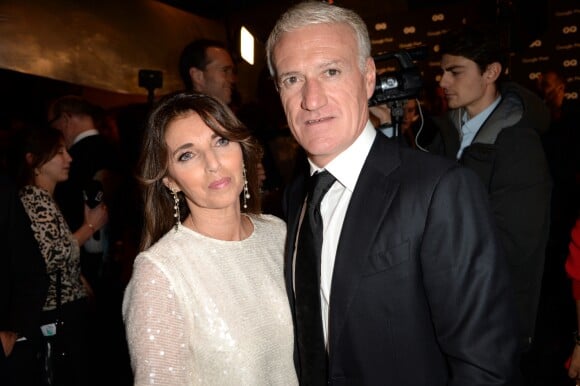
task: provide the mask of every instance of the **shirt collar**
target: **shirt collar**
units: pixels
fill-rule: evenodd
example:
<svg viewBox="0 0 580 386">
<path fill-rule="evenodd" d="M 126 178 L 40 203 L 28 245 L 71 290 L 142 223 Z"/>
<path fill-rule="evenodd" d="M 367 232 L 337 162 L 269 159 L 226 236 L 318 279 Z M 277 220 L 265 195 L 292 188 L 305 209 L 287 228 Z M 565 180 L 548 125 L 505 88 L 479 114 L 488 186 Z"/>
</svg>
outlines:
<svg viewBox="0 0 580 386">
<path fill-rule="evenodd" d="M 499 103 L 501 99 L 501 94 L 496 100 L 481 112 L 475 116 L 470 119 L 467 118 L 467 112 L 465 111 L 463 112 L 462 121 L 462 127 L 461 129 L 464 134 L 474 132 L 478 130 L 488 118 Z"/>
<path fill-rule="evenodd" d="M 75 137 L 74 141 L 73 141 L 71 146 L 75 144 L 85 138 L 91 136 L 95 135 L 99 135 L 99 134 L 98 130 L 94 129 L 90 129 L 81 133 Z"/>
<path fill-rule="evenodd" d="M 352 192 L 356 184 L 358 177 L 377 134 L 376 130 L 369 120 L 359 136 L 352 144 L 329 163 L 324 169 L 328 170 L 343 186 Z M 318 171 L 323 170 L 308 160 L 310 167 L 310 173 L 311 175 Z"/>
</svg>

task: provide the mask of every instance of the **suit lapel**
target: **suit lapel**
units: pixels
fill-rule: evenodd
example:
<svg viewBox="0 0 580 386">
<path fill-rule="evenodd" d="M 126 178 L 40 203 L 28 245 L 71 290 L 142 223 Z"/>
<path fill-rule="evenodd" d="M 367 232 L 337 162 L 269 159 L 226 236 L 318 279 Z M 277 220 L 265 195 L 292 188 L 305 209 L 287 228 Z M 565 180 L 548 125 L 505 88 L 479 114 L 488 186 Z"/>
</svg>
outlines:
<svg viewBox="0 0 580 386">
<path fill-rule="evenodd" d="M 398 151 L 398 147 L 381 136 L 377 135 L 357 182 L 345 217 L 337 250 L 331 287 L 329 328 L 330 334 L 330 347 L 334 347 L 341 333 L 345 319 L 357 290 L 367 258 L 370 254 L 373 243 L 394 197 L 398 189 L 398 183 L 389 179 L 389 175 L 397 168 L 400 162 Z M 380 205 L 369 205 L 369 203 L 380 203 Z"/>
</svg>

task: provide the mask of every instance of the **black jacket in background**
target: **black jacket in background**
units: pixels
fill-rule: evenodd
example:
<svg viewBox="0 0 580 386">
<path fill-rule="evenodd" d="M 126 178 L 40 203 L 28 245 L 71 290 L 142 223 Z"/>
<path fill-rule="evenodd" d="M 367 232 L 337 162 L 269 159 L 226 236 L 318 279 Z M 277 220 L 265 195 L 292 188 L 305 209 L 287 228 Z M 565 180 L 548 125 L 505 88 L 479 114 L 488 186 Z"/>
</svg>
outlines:
<svg viewBox="0 0 580 386">
<path fill-rule="evenodd" d="M 529 348 L 534 332 L 544 266 L 546 246 L 549 232 L 550 200 L 552 183 L 550 173 L 540 137 L 548 128 L 550 121 L 548 108 L 536 94 L 512 82 L 500 84 L 501 101 L 479 130 L 470 146 L 464 149 L 459 163 L 476 172 L 486 188 L 512 277 L 520 320 L 520 339 L 523 351 Z M 460 145 L 460 130 L 462 109 L 454 109 L 435 121 L 440 130 L 430 145 L 421 144 L 431 152 L 455 159 Z"/>
</svg>

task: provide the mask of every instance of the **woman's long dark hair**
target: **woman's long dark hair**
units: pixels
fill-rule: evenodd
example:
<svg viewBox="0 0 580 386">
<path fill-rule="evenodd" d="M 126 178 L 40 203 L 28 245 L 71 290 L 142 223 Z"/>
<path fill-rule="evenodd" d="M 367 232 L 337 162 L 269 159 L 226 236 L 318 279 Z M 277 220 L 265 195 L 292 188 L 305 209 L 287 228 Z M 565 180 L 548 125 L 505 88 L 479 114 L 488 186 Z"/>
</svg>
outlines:
<svg viewBox="0 0 580 386">
<path fill-rule="evenodd" d="M 178 92 L 164 97 L 157 103 L 149 114 L 144 135 L 139 168 L 139 180 L 143 186 L 144 212 L 144 225 L 141 243 L 141 250 L 146 250 L 174 226 L 174 200 L 169 190 L 163 183 L 163 178 L 167 176 L 169 156 L 165 136 L 167 128 L 174 120 L 192 113 L 198 114 L 207 126 L 211 128 L 217 135 L 241 145 L 249 192 L 251 196 L 247 203 L 246 213 L 259 213 L 261 201 L 257 166 L 261 159 L 262 149 L 257 141 L 226 105 L 213 98 L 206 95 L 194 92 Z M 189 215 L 189 210 L 182 192 L 179 192 L 181 221 Z M 243 200 L 243 192 L 239 199 Z"/>
</svg>

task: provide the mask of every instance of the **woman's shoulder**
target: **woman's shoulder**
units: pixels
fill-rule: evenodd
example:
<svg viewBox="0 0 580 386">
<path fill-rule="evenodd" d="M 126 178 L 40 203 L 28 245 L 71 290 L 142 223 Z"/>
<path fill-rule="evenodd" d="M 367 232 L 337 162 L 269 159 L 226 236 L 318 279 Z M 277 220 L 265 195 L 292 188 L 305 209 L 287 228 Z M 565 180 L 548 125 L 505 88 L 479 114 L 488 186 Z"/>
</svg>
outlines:
<svg viewBox="0 0 580 386">
<path fill-rule="evenodd" d="M 30 209 L 36 207 L 50 208 L 54 206 L 53 201 L 49 193 L 42 189 L 32 185 L 26 185 L 20 189 L 19 194 L 20 198 L 24 205 L 26 207 Z"/>
<path fill-rule="evenodd" d="M 151 270 L 163 272 L 165 276 L 172 265 L 173 258 L 175 254 L 171 252 L 173 246 L 162 238 L 147 249 L 138 253 L 133 262 L 133 272 L 150 272 Z"/>
<path fill-rule="evenodd" d="M 49 200 L 50 196 L 48 192 L 43 189 L 33 185 L 25 185 L 20 189 L 19 194 L 22 197 L 28 196 L 32 196 Z"/>
<path fill-rule="evenodd" d="M 255 236 L 261 239 L 266 238 L 270 238 L 274 237 L 276 239 L 280 237 L 285 237 L 286 233 L 286 223 L 281 219 L 273 215 L 267 214 L 261 214 L 257 215 L 250 215 L 255 227 Z"/>
<path fill-rule="evenodd" d="M 267 227 L 284 228 L 285 230 L 286 224 L 283 220 L 276 216 L 269 214 L 258 214 L 256 215 L 252 215 L 250 216 L 254 223 L 256 223 L 263 227 Z"/>
<path fill-rule="evenodd" d="M 140 252 L 138 256 L 142 255 L 151 258 L 161 258 L 170 256 L 173 254 L 172 252 L 177 244 L 180 244 L 180 236 L 179 238 L 180 231 L 175 231 L 173 227 L 170 231 L 169 231 L 153 244 L 145 250 Z"/>
</svg>

